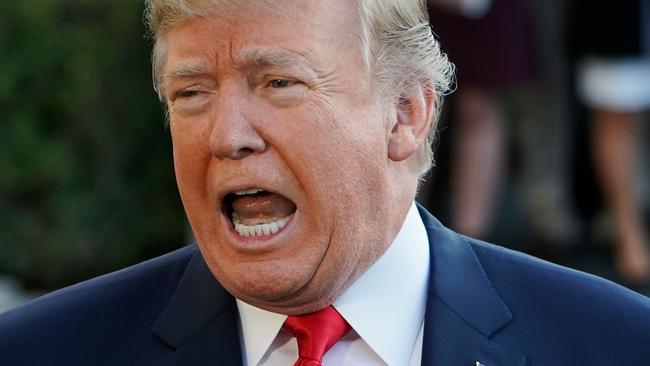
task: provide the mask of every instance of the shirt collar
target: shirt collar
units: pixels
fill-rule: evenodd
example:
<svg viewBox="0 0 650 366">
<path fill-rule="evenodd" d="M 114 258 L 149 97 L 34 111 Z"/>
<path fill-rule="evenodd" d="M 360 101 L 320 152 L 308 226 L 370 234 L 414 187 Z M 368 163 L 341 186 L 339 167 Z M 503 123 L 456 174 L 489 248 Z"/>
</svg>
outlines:
<svg viewBox="0 0 650 366">
<path fill-rule="evenodd" d="M 408 364 L 423 320 L 426 305 L 429 268 L 429 246 L 425 227 L 413 202 L 402 227 L 388 250 L 356 281 L 332 304 L 365 342 L 388 364 Z M 273 342 L 286 319 L 286 315 L 266 311 L 237 300 L 241 323 L 244 353 L 248 365 L 257 365 Z"/>
<path fill-rule="evenodd" d="M 368 345 L 389 365 L 408 364 L 423 320 L 426 306 L 429 264 L 429 246 L 425 227 L 414 203 L 410 209 L 403 225 L 392 244 L 383 256 L 372 266 L 340 297 L 335 301 L 334 306 Z"/>
<path fill-rule="evenodd" d="M 270 312 L 253 306 L 238 299 L 236 300 L 239 311 L 241 331 L 243 363 L 249 366 L 258 365 L 262 358 L 265 354 L 278 334 L 283 324 L 287 317 L 287 315 Z"/>
</svg>

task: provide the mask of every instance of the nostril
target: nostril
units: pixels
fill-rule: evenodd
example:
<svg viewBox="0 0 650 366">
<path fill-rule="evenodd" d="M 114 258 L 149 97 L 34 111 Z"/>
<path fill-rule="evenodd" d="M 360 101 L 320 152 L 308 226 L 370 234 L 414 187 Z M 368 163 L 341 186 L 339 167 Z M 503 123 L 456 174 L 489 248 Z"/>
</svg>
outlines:
<svg viewBox="0 0 650 366">
<path fill-rule="evenodd" d="M 251 155 L 262 153 L 266 150 L 267 146 L 265 139 L 259 134 L 245 118 L 233 119 L 221 118 L 215 122 L 209 137 L 209 146 L 211 154 L 220 159 L 241 159 Z"/>
<path fill-rule="evenodd" d="M 240 159 L 245 157 L 254 153 L 254 150 L 251 148 L 245 147 L 239 149 L 234 152 L 232 158 L 235 159 Z"/>
</svg>

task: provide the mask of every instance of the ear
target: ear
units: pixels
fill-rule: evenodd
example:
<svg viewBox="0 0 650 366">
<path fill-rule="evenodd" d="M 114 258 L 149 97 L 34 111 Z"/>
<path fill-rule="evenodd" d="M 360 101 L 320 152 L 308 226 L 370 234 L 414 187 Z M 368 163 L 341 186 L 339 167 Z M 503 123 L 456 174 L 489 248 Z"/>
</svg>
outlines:
<svg viewBox="0 0 650 366">
<path fill-rule="evenodd" d="M 388 154 L 390 159 L 394 161 L 401 161 L 406 159 L 413 155 L 425 141 L 431 126 L 435 101 L 435 92 L 431 84 L 417 84 L 407 92 L 400 96 L 396 106 L 396 122 L 391 131 L 388 146 Z"/>
</svg>

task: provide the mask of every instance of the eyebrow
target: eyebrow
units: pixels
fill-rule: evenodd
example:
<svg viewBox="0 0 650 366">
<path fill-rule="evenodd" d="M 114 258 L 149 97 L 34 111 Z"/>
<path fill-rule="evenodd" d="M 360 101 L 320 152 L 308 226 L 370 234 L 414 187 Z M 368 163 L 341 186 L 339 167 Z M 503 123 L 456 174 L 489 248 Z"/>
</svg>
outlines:
<svg viewBox="0 0 650 366">
<path fill-rule="evenodd" d="M 285 68 L 294 68 L 301 65 L 310 66 L 313 64 L 309 56 L 293 51 L 280 50 L 271 48 L 264 47 L 260 48 L 245 49 L 241 50 L 237 56 L 236 61 L 245 68 L 248 67 L 258 67 L 269 66 Z"/>
<path fill-rule="evenodd" d="M 166 72 L 163 79 L 166 85 L 170 79 L 179 79 L 190 78 L 208 74 L 209 72 L 209 66 L 207 62 L 203 60 L 184 60 L 175 64 L 172 69 Z"/>
<path fill-rule="evenodd" d="M 234 62 L 244 69 L 254 67 L 268 67 L 295 68 L 304 65 L 312 68 L 311 58 L 307 55 L 292 51 L 281 50 L 264 47 L 260 48 L 242 49 L 236 57 Z M 210 66 L 207 61 L 200 59 L 181 60 L 163 75 L 163 86 L 165 89 L 171 80 L 176 79 L 187 79 L 204 76 L 210 74 Z"/>
</svg>

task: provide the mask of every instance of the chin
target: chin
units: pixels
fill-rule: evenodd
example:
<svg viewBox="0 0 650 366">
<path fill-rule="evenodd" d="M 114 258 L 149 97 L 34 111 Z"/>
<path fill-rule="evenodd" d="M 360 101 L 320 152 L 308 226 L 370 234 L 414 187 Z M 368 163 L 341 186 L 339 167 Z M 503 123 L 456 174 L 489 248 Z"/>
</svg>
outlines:
<svg viewBox="0 0 650 366">
<path fill-rule="evenodd" d="M 280 278 L 267 278 L 238 278 L 236 282 L 232 283 L 233 292 L 240 294 L 242 299 L 250 299 L 256 302 L 271 303 L 276 303 L 280 304 L 287 301 L 291 301 L 300 291 L 302 287 L 299 281 L 294 279 L 290 282 Z"/>
<path fill-rule="evenodd" d="M 291 315 L 310 313 L 321 309 L 331 304 L 342 292 L 347 287 L 342 283 L 340 283 L 341 277 L 327 277 L 337 279 L 334 283 L 323 281 L 316 277 L 314 269 L 305 268 L 301 270 L 289 265 L 283 271 L 281 264 L 273 263 L 254 263 L 235 268 L 229 268 L 232 272 L 225 272 L 218 269 L 213 272 L 221 283 L 233 296 L 245 302 L 262 309 L 273 312 Z"/>
<path fill-rule="evenodd" d="M 267 300 L 256 297 L 237 297 L 252 305 L 265 310 L 277 313 L 289 315 L 300 315 L 314 312 L 322 309 L 332 304 L 340 294 L 334 293 L 326 295 L 319 292 L 318 295 L 312 294 L 305 292 L 299 296 L 291 297 L 280 300 Z"/>
<path fill-rule="evenodd" d="M 299 295 L 312 278 L 314 270 L 306 268 L 302 269 L 292 268 L 291 262 L 268 260 L 244 263 L 226 263 L 221 267 L 218 262 L 208 265 L 219 281 L 231 294 L 240 299 L 252 303 L 281 303 L 288 302 Z"/>
</svg>

